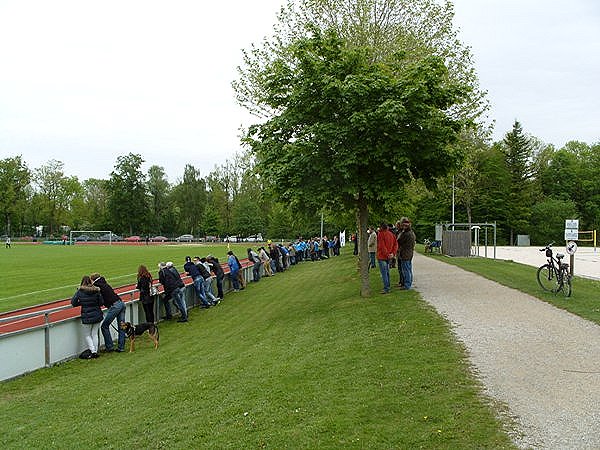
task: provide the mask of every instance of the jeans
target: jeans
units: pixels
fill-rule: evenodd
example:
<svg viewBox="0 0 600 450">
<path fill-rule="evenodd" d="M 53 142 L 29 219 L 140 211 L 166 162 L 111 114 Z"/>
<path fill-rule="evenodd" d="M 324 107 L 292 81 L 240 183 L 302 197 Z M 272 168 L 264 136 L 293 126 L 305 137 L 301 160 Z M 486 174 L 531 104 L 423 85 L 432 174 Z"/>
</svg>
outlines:
<svg viewBox="0 0 600 450">
<path fill-rule="evenodd" d="M 202 276 L 197 276 L 197 277 L 193 279 L 193 283 L 195 291 L 202 304 L 205 306 L 210 306 L 210 302 L 207 299 L 205 288 L 204 280 Z"/>
<path fill-rule="evenodd" d="M 165 310 L 165 318 L 169 321 L 172 317 L 172 313 L 170 303 L 171 295 L 167 295 L 166 292 L 162 299 Z"/>
<path fill-rule="evenodd" d="M 369 269 L 371 268 L 375 268 L 376 267 L 375 260 L 375 252 L 369 252 L 369 256 L 370 260 Z"/>
<path fill-rule="evenodd" d="M 378 260 L 379 268 L 380 270 L 383 283 L 383 289 L 386 293 L 390 291 L 390 281 L 389 264 L 388 260 Z"/>
<path fill-rule="evenodd" d="M 204 279 L 203 283 L 204 287 L 204 290 L 206 297 L 210 299 L 213 304 L 217 302 L 217 298 L 214 295 L 212 291 L 212 277 L 211 277 Z"/>
<path fill-rule="evenodd" d="M 111 351 L 114 346 L 110 330 L 110 325 L 117 317 L 118 343 L 118 350 L 124 350 L 126 336 L 124 331 L 119 326 L 119 322 L 125 322 L 125 305 L 121 299 L 112 305 L 107 311 L 104 319 L 101 325 L 101 331 L 104 339 L 106 351 Z"/>
<path fill-rule="evenodd" d="M 184 297 L 185 287 L 180 288 L 176 288 L 172 294 L 173 302 L 179 310 L 181 314 L 181 318 L 187 320 L 188 316 L 187 312 L 187 308 Z"/>
<path fill-rule="evenodd" d="M 231 271 L 230 273 L 230 277 L 233 287 L 234 290 L 239 290 L 240 288 L 238 277 L 238 274 L 239 270 L 235 270 L 237 271 Z"/>
<path fill-rule="evenodd" d="M 411 289 L 412 285 L 412 277 L 413 279 L 412 272 L 412 261 L 410 260 L 401 260 L 400 262 L 402 274 L 403 284 L 406 289 Z"/>
<path fill-rule="evenodd" d="M 259 261 L 260 262 L 255 262 L 253 266 L 253 280 L 256 282 L 260 280 L 260 272 L 261 262 Z"/>
</svg>

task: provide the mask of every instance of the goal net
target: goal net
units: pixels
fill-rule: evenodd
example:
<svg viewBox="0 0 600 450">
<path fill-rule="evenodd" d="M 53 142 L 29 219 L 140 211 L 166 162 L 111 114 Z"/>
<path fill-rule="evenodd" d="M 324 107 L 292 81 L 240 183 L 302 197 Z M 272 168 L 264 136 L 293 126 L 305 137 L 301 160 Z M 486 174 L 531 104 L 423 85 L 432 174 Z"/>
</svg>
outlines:
<svg viewBox="0 0 600 450">
<path fill-rule="evenodd" d="M 121 239 L 116 235 L 109 230 L 79 230 L 77 231 L 70 231 L 69 236 L 69 241 L 70 245 L 78 244 L 82 243 L 95 242 L 97 243 L 102 242 L 110 244 Z"/>
</svg>

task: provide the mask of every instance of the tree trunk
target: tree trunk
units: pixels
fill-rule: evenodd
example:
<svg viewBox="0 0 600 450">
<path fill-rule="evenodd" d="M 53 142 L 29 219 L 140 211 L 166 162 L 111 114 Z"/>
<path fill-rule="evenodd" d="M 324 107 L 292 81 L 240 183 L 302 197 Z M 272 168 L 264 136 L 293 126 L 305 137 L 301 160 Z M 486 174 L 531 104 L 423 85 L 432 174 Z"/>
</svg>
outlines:
<svg viewBox="0 0 600 450">
<path fill-rule="evenodd" d="M 361 297 L 371 297 L 371 292 L 369 280 L 369 272 L 368 268 L 369 260 L 367 241 L 367 235 L 368 217 L 369 217 L 367 201 L 360 192 L 358 200 L 357 222 L 358 228 L 359 270 L 361 287 L 360 288 L 360 293 Z"/>
</svg>

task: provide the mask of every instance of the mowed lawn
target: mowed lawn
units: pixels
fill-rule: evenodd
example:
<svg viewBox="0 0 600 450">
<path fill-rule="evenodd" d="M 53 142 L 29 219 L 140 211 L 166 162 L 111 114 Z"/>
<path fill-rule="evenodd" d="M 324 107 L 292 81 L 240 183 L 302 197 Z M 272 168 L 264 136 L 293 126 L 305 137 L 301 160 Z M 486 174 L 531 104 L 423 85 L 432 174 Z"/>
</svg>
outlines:
<svg viewBox="0 0 600 450">
<path fill-rule="evenodd" d="M 114 287 L 135 283 L 137 271 L 140 264 L 146 265 L 155 278 L 159 278 L 157 266 L 160 261 L 172 261 L 181 272 L 186 256 L 206 256 L 213 253 L 221 262 L 226 262 L 227 244 L 213 245 L 183 244 L 177 245 L 89 245 L 81 244 L 72 246 L 14 243 L 10 249 L 2 248 L 0 263 L 0 313 L 33 305 L 71 297 L 79 284 L 83 275 L 98 272 L 104 275 L 110 284 Z M 232 243 L 231 248 L 240 259 L 246 258 L 246 245 Z"/>
<path fill-rule="evenodd" d="M 160 326 L 161 346 L 155 352 L 146 336 L 138 342 L 135 353 L 103 354 L 96 360 L 75 360 L 0 384 L 0 442 L 3 448 L 273 448 L 331 449 L 346 448 L 369 449 L 514 448 L 497 418 L 499 413 L 480 394 L 480 386 L 470 371 L 462 348 L 454 341 L 447 324 L 414 292 L 394 291 L 391 295 L 360 299 L 355 258 L 350 254 L 324 261 L 306 262 L 284 273 L 251 284 L 245 291 L 229 294 L 218 308 L 191 311 L 189 323 L 162 322 Z M 123 273 L 147 259 L 126 259 L 112 273 Z M 381 286 L 377 271 L 370 272 L 375 292 Z M 151 254 L 147 262 L 166 258 Z"/>
</svg>

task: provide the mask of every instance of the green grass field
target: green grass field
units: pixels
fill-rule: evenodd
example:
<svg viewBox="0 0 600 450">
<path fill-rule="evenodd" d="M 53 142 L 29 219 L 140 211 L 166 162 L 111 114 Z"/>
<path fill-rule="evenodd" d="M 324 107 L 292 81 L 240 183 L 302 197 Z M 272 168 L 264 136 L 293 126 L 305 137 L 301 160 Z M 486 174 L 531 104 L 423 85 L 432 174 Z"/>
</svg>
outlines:
<svg viewBox="0 0 600 450">
<path fill-rule="evenodd" d="M 98 272 L 104 275 L 109 283 L 115 287 L 136 282 L 137 269 L 140 264 L 146 265 L 156 279 L 158 271 L 157 264 L 161 261 L 172 261 L 180 270 L 183 266 L 185 256 L 206 256 L 211 253 L 222 262 L 226 262 L 227 245 L 198 245 L 194 244 L 168 245 L 79 245 L 71 246 L 51 245 L 14 244 L 11 249 L 3 249 L 0 261 L 0 313 L 33 305 L 71 297 L 79 284 L 83 275 Z M 231 248 L 240 259 L 245 258 L 247 245 L 232 244 Z"/>
<path fill-rule="evenodd" d="M 0 443 L 3 448 L 189 448 L 408 449 L 487 449 L 514 448 L 497 417 L 499 412 L 481 396 L 481 388 L 469 368 L 463 349 L 454 340 L 447 323 L 414 292 L 396 291 L 386 296 L 360 297 L 355 258 L 348 254 L 325 261 L 307 262 L 274 277 L 264 279 L 241 292 L 228 295 L 218 308 L 191 311 L 189 323 L 160 323 L 161 345 L 155 352 L 148 339 L 140 339 L 135 353 L 103 354 L 98 360 L 75 360 L 0 384 Z M 85 260 L 85 268 L 65 277 L 61 282 L 99 267 L 113 276 L 129 272 L 141 262 L 168 259 L 159 249 L 127 249 L 104 249 L 109 255 L 98 255 L 94 249 L 39 249 L 43 252 L 77 250 L 64 253 Z M 166 248 L 171 260 L 181 260 L 190 251 Z M 380 286 L 378 271 L 370 271 L 374 288 Z M 22 249 L 34 258 L 35 249 Z M 50 276 L 53 271 L 54 266 L 45 268 Z"/>
</svg>

